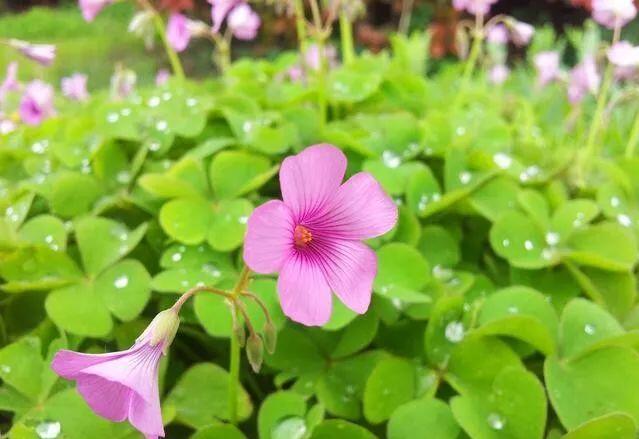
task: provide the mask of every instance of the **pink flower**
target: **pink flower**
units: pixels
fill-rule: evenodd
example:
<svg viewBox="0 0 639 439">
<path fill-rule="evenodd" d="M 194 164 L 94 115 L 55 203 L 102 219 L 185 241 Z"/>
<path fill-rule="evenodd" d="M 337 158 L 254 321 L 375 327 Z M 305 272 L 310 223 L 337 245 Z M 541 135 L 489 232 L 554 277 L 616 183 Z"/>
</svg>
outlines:
<svg viewBox="0 0 639 439">
<path fill-rule="evenodd" d="M 596 94 L 599 89 L 601 80 L 594 57 L 588 56 L 578 65 L 571 71 L 568 88 L 568 96 L 571 103 L 575 104 L 581 102 L 588 93 Z"/>
<path fill-rule="evenodd" d="M 461 11 L 464 10 L 474 15 L 486 15 L 490 10 L 491 6 L 499 0 L 453 0 L 453 7 L 456 9 Z"/>
<path fill-rule="evenodd" d="M 117 99 L 126 98 L 134 91 L 137 80 L 137 75 L 132 70 L 120 67 L 118 67 L 111 79 L 111 95 Z"/>
<path fill-rule="evenodd" d="M 235 7 L 229 14 L 227 23 L 233 34 L 237 38 L 241 40 L 250 40 L 254 39 L 261 24 L 260 17 L 251 8 L 247 3 L 242 3 Z"/>
<path fill-rule="evenodd" d="M 16 129 L 16 124 L 10 119 L 6 118 L 4 114 L 0 112 L 0 135 L 4 135 L 8 134 L 12 132 Z"/>
<path fill-rule="evenodd" d="M 539 52 L 534 58 L 534 64 L 536 68 L 538 76 L 537 83 L 538 81 L 539 86 L 545 86 L 559 77 L 561 73 L 560 66 L 560 54 L 556 51 Z"/>
<path fill-rule="evenodd" d="M 164 436 L 158 387 L 158 370 L 161 357 L 166 354 L 179 326 L 178 310 L 170 309 L 159 313 L 130 349 L 118 352 L 102 354 L 86 354 L 65 350 L 58 351 L 52 362 L 52 369 L 63 378 L 76 381 L 78 391 L 93 411 L 100 416 L 115 422 L 127 420 L 148 439 L 156 439 Z"/>
<path fill-rule="evenodd" d="M 285 314 L 296 321 L 309 326 L 325 324 L 330 318 L 332 307 L 332 290 L 347 307 L 358 313 L 364 313 L 370 304 L 373 281 L 377 271 L 376 253 L 360 241 L 382 235 L 392 229 L 397 220 L 397 208 L 392 199 L 386 195 L 378 182 L 369 173 L 360 172 L 341 185 L 347 166 L 346 156 L 333 145 L 322 144 L 309 147 L 297 155 L 286 158 L 281 166 L 280 179 L 283 201 L 273 200 L 258 207 L 249 218 L 243 258 L 251 270 L 262 274 L 279 273 L 278 291 L 282 308 Z"/>
<path fill-rule="evenodd" d="M 519 21 L 514 20 L 512 23 L 510 28 L 511 32 L 511 37 L 514 44 L 518 46 L 524 46 L 529 44 L 533 37 L 535 32 L 535 28 L 530 24 Z"/>
<path fill-rule="evenodd" d="M 632 0 L 593 0 L 592 5 L 593 12 L 592 13 L 594 20 L 603 25 L 611 29 L 624 26 L 636 16 L 637 10 Z"/>
<path fill-rule="evenodd" d="M 635 47 L 630 43 L 626 41 L 621 41 L 610 47 L 607 53 L 608 60 L 617 67 L 635 67 L 639 65 L 639 46 Z"/>
<path fill-rule="evenodd" d="M 212 5 L 211 14 L 212 15 L 213 31 L 216 33 L 218 33 L 226 17 L 232 9 L 236 6 L 241 3 L 241 0 L 207 0 Z"/>
<path fill-rule="evenodd" d="M 306 66 L 313 70 L 319 70 L 321 61 L 320 51 L 317 44 L 312 44 L 308 46 L 304 55 L 304 59 Z M 335 47 L 329 44 L 329 45 L 324 46 L 324 55 L 326 62 L 329 67 L 335 67 L 337 64 L 337 51 Z"/>
<path fill-rule="evenodd" d="M 489 81 L 493 84 L 499 85 L 504 83 L 508 78 L 510 74 L 510 69 L 506 66 L 502 64 L 499 64 L 492 67 L 489 73 Z"/>
<path fill-rule="evenodd" d="M 85 101 L 88 99 L 89 95 L 87 91 L 87 82 L 88 78 L 86 74 L 76 73 L 71 76 L 63 78 L 61 81 L 61 87 L 63 95 L 72 100 L 81 101 Z"/>
<path fill-rule="evenodd" d="M 168 20 L 167 29 L 167 38 L 172 47 L 178 52 L 184 51 L 190 42 L 191 36 L 188 27 L 188 20 L 184 15 L 177 13 L 173 13 Z"/>
<path fill-rule="evenodd" d="M 509 38 L 508 31 L 505 25 L 500 23 L 493 26 L 491 26 L 487 32 L 487 41 L 492 44 L 501 45 L 507 44 Z"/>
<path fill-rule="evenodd" d="M 166 69 L 159 69 L 157 73 L 155 78 L 155 82 L 157 86 L 161 86 L 165 84 L 166 84 L 170 77 L 170 72 Z"/>
<path fill-rule="evenodd" d="M 0 86 L 0 104 L 2 104 L 7 93 L 11 91 L 16 91 L 19 87 L 19 83 L 17 79 L 17 72 L 18 66 L 17 62 L 11 62 L 8 66 L 6 75 L 4 80 Z"/>
<path fill-rule="evenodd" d="M 82 15 L 86 22 L 92 22 L 102 9 L 113 2 L 113 0 L 79 0 L 79 6 L 81 10 Z"/>
<path fill-rule="evenodd" d="M 53 87 L 39 80 L 35 80 L 27 85 L 21 100 L 19 110 L 21 118 L 24 123 L 31 125 L 38 125 L 47 118 L 55 114 L 53 103 L 54 95 Z"/>
<path fill-rule="evenodd" d="M 56 46 L 48 44 L 36 44 L 20 40 L 12 39 L 9 40 L 9 44 L 25 56 L 45 66 L 49 66 L 54 61 L 56 54 Z"/>
</svg>

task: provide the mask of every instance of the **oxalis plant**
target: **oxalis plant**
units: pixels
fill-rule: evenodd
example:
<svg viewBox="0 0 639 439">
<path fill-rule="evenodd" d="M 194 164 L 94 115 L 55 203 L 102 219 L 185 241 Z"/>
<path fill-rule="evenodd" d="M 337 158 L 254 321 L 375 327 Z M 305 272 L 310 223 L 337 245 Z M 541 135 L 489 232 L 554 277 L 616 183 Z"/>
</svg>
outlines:
<svg viewBox="0 0 639 439">
<path fill-rule="evenodd" d="M 392 35 L 390 49 L 377 54 L 355 52 L 351 28 L 363 6 L 352 2 L 278 2 L 272 5 L 212 0 L 210 21 L 160 12 L 153 2 L 139 1 L 129 28 L 149 45 L 162 45 L 168 69 L 159 72 L 155 87 L 139 87 L 134 71 L 117 64 L 109 90 L 89 92 L 92 78 L 80 72 L 63 78 L 59 88 L 41 79 L 26 80 L 20 68 L 25 61 L 48 66 L 61 61 L 53 44 L 10 39 L 1 41 L 15 56 L 0 87 L 0 345 L 0 402 L 2 434 L 12 439 L 214 438 L 565 439 L 636 439 L 639 422 L 639 309 L 636 302 L 637 225 L 639 220 L 638 110 L 635 99 L 639 50 L 631 40 L 636 9 L 632 1 L 592 1 L 592 21 L 563 37 L 507 16 L 491 14 L 492 0 L 452 2 L 462 16 L 455 34 L 459 61 L 435 64 L 428 59 L 429 34 Z M 255 39 L 265 18 L 256 12 L 271 7 L 295 25 L 299 48 L 270 58 L 231 60 L 233 41 Z M 197 82 L 185 78 L 180 58 L 194 37 L 212 42 L 212 63 L 221 75 Z M 90 22 L 115 1 L 79 1 L 83 18 Z M 409 0 L 403 6 L 401 31 L 416 25 Z M 514 62 L 508 55 L 511 47 L 527 48 L 525 59 Z"/>
</svg>

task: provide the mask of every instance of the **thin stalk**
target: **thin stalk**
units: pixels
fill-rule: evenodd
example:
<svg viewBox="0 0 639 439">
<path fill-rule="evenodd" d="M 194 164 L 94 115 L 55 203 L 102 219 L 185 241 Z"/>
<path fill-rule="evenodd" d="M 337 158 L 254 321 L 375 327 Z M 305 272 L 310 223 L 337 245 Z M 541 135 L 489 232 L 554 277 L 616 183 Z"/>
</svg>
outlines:
<svg viewBox="0 0 639 439">
<path fill-rule="evenodd" d="M 484 32 L 483 25 L 484 17 L 482 13 L 475 16 L 475 25 L 473 33 L 473 42 L 470 53 L 465 65 L 459 95 L 458 93 L 454 107 L 458 107 L 464 100 L 466 93 L 482 51 L 482 47 L 484 38 Z"/>
<path fill-rule="evenodd" d="M 633 125 L 626 148 L 625 153 L 625 158 L 633 158 L 635 150 L 639 141 L 639 112 L 638 112 Z"/>
<path fill-rule="evenodd" d="M 320 113 L 320 125 L 322 131 L 327 120 L 327 109 L 326 86 L 326 66 L 325 53 L 324 38 L 325 38 L 322 26 L 320 10 L 317 0 L 310 0 L 311 8 L 316 36 L 316 41 L 319 57 L 319 68 L 317 71 L 317 76 L 318 82 L 317 93 L 318 105 Z"/>
<path fill-rule="evenodd" d="M 305 15 L 304 8 L 302 0 L 294 0 L 294 5 L 296 25 L 296 30 L 298 41 L 300 53 L 303 55 L 306 51 L 306 28 Z"/>
<path fill-rule="evenodd" d="M 583 185 L 592 160 L 598 150 L 596 142 L 600 133 L 601 128 L 603 124 L 603 117 L 607 102 L 609 91 L 613 83 L 614 77 L 614 67 L 612 63 L 608 62 L 606 68 L 602 85 L 598 96 L 596 108 L 588 135 L 584 154 L 578 164 L 577 172 L 578 184 Z M 616 44 L 620 38 L 621 27 L 617 25 L 614 30 L 612 45 Z"/>
<path fill-rule="evenodd" d="M 339 18 L 340 26 L 340 36 L 342 52 L 342 56 L 344 64 L 347 65 L 352 63 L 355 57 L 354 43 L 353 40 L 352 25 L 348 17 L 345 12 L 340 12 Z"/>
<path fill-rule="evenodd" d="M 179 312 L 184 304 L 193 296 L 202 292 L 209 292 L 214 294 L 219 295 L 228 299 L 232 299 L 232 296 L 228 293 L 222 290 L 216 288 L 204 286 L 197 286 L 190 289 L 180 296 L 172 308 L 177 312 Z"/>
<path fill-rule="evenodd" d="M 402 9 L 398 28 L 398 32 L 404 35 L 407 35 L 409 30 L 412 14 L 414 4 L 414 0 L 403 0 L 402 5 Z"/>
<path fill-rule="evenodd" d="M 173 72 L 176 77 L 180 80 L 184 80 L 185 76 L 182 64 L 177 54 L 169 42 L 166 33 L 164 20 L 162 18 L 159 13 L 155 12 L 154 15 L 154 23 L 157 31 L 162 41 L 171 66 Z"/>
</svg>

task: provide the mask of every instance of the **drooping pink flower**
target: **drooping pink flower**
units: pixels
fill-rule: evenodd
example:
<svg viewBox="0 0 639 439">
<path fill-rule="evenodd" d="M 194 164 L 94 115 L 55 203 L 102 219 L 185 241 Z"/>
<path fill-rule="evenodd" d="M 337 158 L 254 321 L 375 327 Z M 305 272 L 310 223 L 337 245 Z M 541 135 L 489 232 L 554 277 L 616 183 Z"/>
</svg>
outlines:
<svg viewBox="0 0 639 439">
<path fill-rule="evenodd" d="M 85 21 L 89 22 L 93 21 L 103 8 L 112 3 L 114 0 L 79 0 L 79 6 L 81 10 L 82 15 Z"/>
<path fill-rule="evenodd" d="M 35 80 L 27 85 L 24 93 L 21 99 L 19 110 L 20 116 L 23 122 L 30 125 L 38 125 L 47 118 L 53 116 L 55 113 L 53 98 L 54 100 L 54 90 L 52 86 L 39 80 Z"/>
<path fill-rule="evenodd" d="M 617 67 L 634 67 L 639 65 L 639 46 L 634 46 L 627 41 L 621 41 L 610 47 L 607 53 L 608 60 Z"/>
<path fill-rule="evenodd" d="M 376 253 L 360 241 L 385 234 L 396 224 L 398 214 L 396 205 L 371 175 L 364 172 L 358 173 L 341 185 L 348 164 L 345 155 L 333 145 L 322 144 L 309 147 L 297 155 L 286 158 L 281 166 L 280 179 L 283 201 L 273 200 L 258 207 L 249 218 L 244 249 L 244 259 L 250 269 L 261 274 L 279 273 L 278 290 L 281 305 L 285 314 L 295 321 L 311 326 L 325 324 L 330 318 L 332 307 L 332 290 L 347 307 L 360 314 L 365 312 L 370 304 L 373 281 L 377 271 Z"/>
<path fill-rule="evenodd" d="M 161 86 L 167 83 L 171 75 L 169 71 L 166 69 L 159 69 L 157 73 L 155 78 L 155 82 L 157 86 Z"/>
<path fill-rule="evenodd" d="M 0 86 L 0 104 L 3 103 L 7 93 L 9 92 L 18 90 L 19 86 L 19 83 L 17 79 L 17 72 L 18 66 L 17 62 L 11 62 L 7 68 L 7 72 L 5 78 Z"/>
<path fill-rule="evenodd" d="M 166 354 L 179 326 L 178 310 L 170 309 L 159 313 L 130 349 L 124 351 L 102 354 L 87 354 L 64 350 L 58 351 L 52 362 L 52 368 L 60 377 L 77 382 L 78 391 L 93 411 L 100 416 L 115 422 L 121 422 L 127 420 L 148 439 L 156 439 L 164 435 L 158 387 L 158 370 L 161 357 Z"/>
<path fill-rule="evenodd" d="M 56 55 L 56 46 L 49 44 L 37 44 L 15 39 L 10 39 L 9 43 L 13 48 L 17 50 L 25 56 L 45 66 L 48 66 L 52 64 Z"/>
<path fill-rule="evenodd" d="M 474 15 L 486 15 L 490 10 L 491 6 L 499 0 L 453 0 L 453 7 L 456 9 L 461 11 L 464 10 Z"/>
<path fill-rule="evenodd" d="M 611 29 L 624 26 L 633 19 L 634 19 L 637 13 L 633 0 L 593 0 L 592 5 L 592 14 L 595 21 Z"/>
<path fill-rule="evenodd" d="M 241 40 L 251 40 L 255 38 L 261 23 L 259 15 L 246 3 L 241 3 L 232 10 L 228 15 L 227 25 L 235 37 Z"/>
<path fill-rule="evenodd" d="M 179 13 L 172 13 L 168 21 L 167 28 L 167 38 L 172 47 L 178 52 L 184 51 L 190 42 L 191 36 L 188 27 L 188 19 L 183 15 Z"/>
<path fill-rule="evenodd" d="M 493 84 L 498 85 L 503 84 L 507 80 L 510 75 L 510 69 L 506 66 L 502 64 L 497 64 L 490 69 L 489 76 L 489 81 Z"/>
<path fill-rule="evenodd" d="M 581 102 L 587 94 L 596 94 L 599 89 L 601 80 L 594 57 L 592 56 L 588 56 L 578 65 L 571 71 L 568 87 L 568 96 L 571 103 L 575 104 Z"/>
<path fill-rule="evenodd" d="M 242 2 L 242 0 L 207 0 L 212 6 L 211 11 L 213 28 L 213 32 L 218 33 L 225 19 L 231 10 Z"/>
<path fill-rule="evenodd" d="M 534 58 L 534 64 L 537 71 L 537 84 L 542 87 L 559 78 L 561 74 L 560 63 L 560 54 L 556 51 L 539 52 Z"/>
<path fill-rule="evenodd" d="M 81 101 L 86 101 L 89 97 L 87 89 L 87 84 L 88 78 L 86 74 L 76 73 L 68 77 L 62 78 L 61 83 L 61 87 L 63 95 L 68 98 L 72 100 Z"/>
<path fill-rule="evenodd" d="M 503 45 L 508 43 L 509 38 L 508 31 L 505 25 L 501 23 L 492 26 L 488 29 L 486 38 L 489 43 L 499 45 Z"/>
<path fill-rule="evenodd" d="M 514 44 L 518 46 L 525 46 L 529 44 L 533 37 L 535 32 L 534 26 L 524 22 L 513 20 L 510 27 L 511 33 L 511 37 Z"/>
</svg>

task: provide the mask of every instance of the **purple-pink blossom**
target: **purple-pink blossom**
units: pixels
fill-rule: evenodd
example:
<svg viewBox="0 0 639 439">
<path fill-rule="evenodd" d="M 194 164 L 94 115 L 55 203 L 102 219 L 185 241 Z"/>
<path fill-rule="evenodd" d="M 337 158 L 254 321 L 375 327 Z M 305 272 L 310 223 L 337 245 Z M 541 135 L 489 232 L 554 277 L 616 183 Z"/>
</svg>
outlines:
<svg viewBox="0 0 639 439">
<path fill-rule="evenodd" d="M 461 11 L 464 10 L 474 15 L 485 15 L 489 13 L 491 6 L 499 0 L 453 0 L 453 7 L 456 9 Z"/>
<path fill-rule="evenodd" d="M 130 349 L 124 351 L 102 354 L 87 354 L 65 350 L 57 352 L 52 362 L 52 368 L 60 377 L 77 382 L 78 391 L 93 411 L 100 416 L 115 422 L 121 422 L 127 420 L 148 439 L 155 439 L 165 436 L 162 419 L 158 386 L 158 373 L 160 359 L 165 355 L 177 331 L 179 324 L 178 310 L 170 309 L 159 313 Z"/>
<path fill-rule="evenodd" d="M 633 19 L 634 19 L 637 13 L 633 0 L 593 0 L 592 5 L 592 14 L 595 21 L 611 29 L 624 26 Z"/>
<path fill-rule="evenodd" d="M 33 60 L 45 66 L 48 66 L 52 64 L 56 55 L 56 46 L 49 44 L 36 44 L 21 40 L 11 39 L 8 44 L 28 58 Z"/>
<path fill-rule="evenodd" d="M 537 71 L 537 83 L 542 87 L 559 78 L 561 74 L 560 63 L 560 54 L 556 51 L 544 51 L 546 52 L 541 52 L 535 55 L 534 60 L 534 64 Z"/>
<path fill-rule="evenodd" d="M 639 65 L 639 46 L 634 46 L 627 41 L 621 41 L 611 46 L 607 53 L 608 60 L 617 67 L 635 67 Z"/>
<path fill-rule="evenodd" d="M 87 84 L 88 78 L 86 74 L 76 73 L 68 77 L 62 78 L 61 83 L 61 89 L 64 96 L 72 100 L 81 101 L 86 101 L 89 97 L 87 89 Z"/>
<path fill-rule="evenodd" d="M 505 65 L 501 64 L 497 64 L 490 69 L 489 74 L 489 81 L 493 84 L 499 85 L 504 83 L 508 78 L 510 74 L 510 69 Z"/>
<path fill-rule="evenodd" d="M 161 86 L 165 84 L 166 84 L 170 77 L 170 72 L 166 69 L 159 69 L 157 73 L 155 79 L 155 83 L 157 86 Z"/>
<path fill-rule="evenodd" d="M 273 200 L 258 207 L 249 218 L 244 248 L 244 260 L 252 271 L 262 274 L 279 273 L 278 291 L 283 312 L 293 320 L 309 326 L 323 325 L 329 320 L 332 308 L 332 290 L 349 309 L 361 314 L 367 310 L 371 300 L 373 280 L 377 272 L 376 253 L 361 241 L 382 235 L 392 229 L 397 221 L 397 206 L 370 174 L 361 171 L 342 184 L 347 165 L 347 159 L 340 149 L 328 144 L 309 146 L 300 153 L 284 159 L 280 172 L 280 183 L 283 201 Z"/>
<path fill-rule="evenodd" d="M 578 65 L 571 71 L 568 86 L 568 96 L 571 103 L 575 104 L 580 102 L 589 94 L 596 94 L 600 86 L 601 78 L 597 68 L 596 62 L 593 56 L 588 56 Z"/>
<path fill-rule="evenodd" d="M 17 79 L 17 72 L 18 66 L 17 62 L 12 62 L 8 65 L 5 78 L 0 86 L 0 104 L 2 104 L 8 92 L 15 91 L 19 89 L 19 83 Z"/>
<path fill-rule="evenodd" d="M 533 37 L 535 32 L 535 28 L 531 25 L 527 23 L 515 20 L 514 19 L 510 26 L 511 36 L 513 43 L 518 46 L 524 46 L 529 44 Z"/>
<path fill-rule="evenodd" d="M 499 23 L 492 26 L 488 29 L 486 37 L 487 41 L 492 44 L 502 45 L 507 44 L 509 39 L 508 30 L 503 23 Z"/>
<path fill-rule="evenodd" d="M 227 16 L 231 10 L 242 2 L 241 0 L 207 0 L 212 6 L 211 11 L 213 27 L 214 32 L 219 32 L 224 21 Z"/>
<path fill-rule="evenodd" d="M 259 15 L 246 3 L 241 3 L 232 10 L 228 15 L 227 24 L 235 37 L 241 40 L 251 40 L 255 38 L 261 23 Z"/>
<path fill-rule="evenodd" d="M 172 13 L 168 21 L 167 28 L 167 38 L 170 44 L 177 52 L 181 52 L 185 50 L 190 42 L 191 36 L 188 26 L 188 20 L 184 15 L 177 13 Z"/>
<path fill-rule="evenodd" d="M 19 110 L 20 116 L 23 122 L 30 125 L 39 125 L 42 121 L 55 114 L 54 103 L 54 91 L 52 86 L 39 80 L 34 80 L 26 86 L 25 90 L 20 103 Z"/>
<path fill-rule="evenodd" d="M 112 3 L 114 0 L 79 0 L 78 4 L 81 10 L 82 15 L 85 21 L 89 22 L 93 21 L 103 8 Z"/>
</svg>

